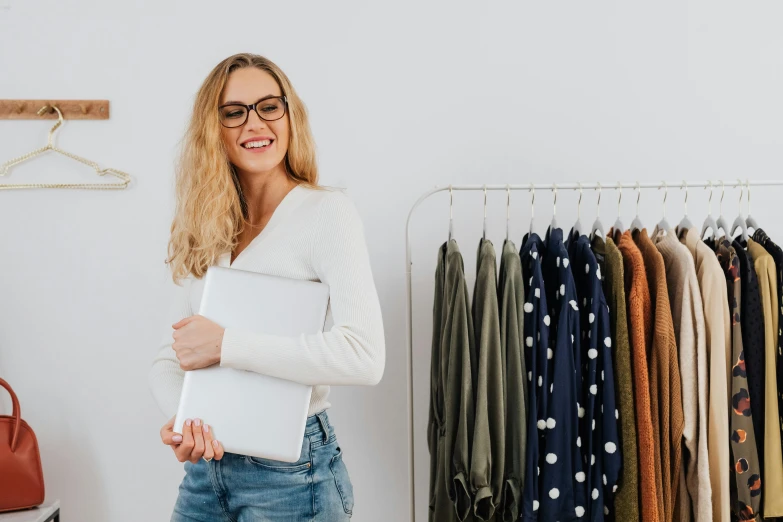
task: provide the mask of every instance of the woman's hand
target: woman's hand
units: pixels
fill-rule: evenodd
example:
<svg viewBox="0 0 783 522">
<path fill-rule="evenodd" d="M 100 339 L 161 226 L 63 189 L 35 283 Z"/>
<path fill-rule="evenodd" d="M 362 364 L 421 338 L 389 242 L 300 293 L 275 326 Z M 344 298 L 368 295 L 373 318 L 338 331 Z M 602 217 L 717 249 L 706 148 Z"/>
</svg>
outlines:
<svg viewBox="0 0 783 522">
<path fill-rule="evenodd" d="M 170 446 L 180 462 L 190 461 L 195 464 L 202 457 L 206 460 L 221 460 L 224 454 L 222 446 L 214 437 L 213 432 L 207 424 L 203 424 L 199 418 L 194 421 L 187 419 L 183 427 L 183 434 L 173 433 L 174 417 L 162 427 L 160 432 L 163 443 Z"/>
<path fill-rule="evenodd" d="M 172 346 L 183 370 L 194 370 L 211 366 L 220 362 L 222 341 L 225 329 L 216 323 L 200 315 L 193 315 L 172 325 L 175 330 L 173 334 L 174 342 Z"/>
</svg>

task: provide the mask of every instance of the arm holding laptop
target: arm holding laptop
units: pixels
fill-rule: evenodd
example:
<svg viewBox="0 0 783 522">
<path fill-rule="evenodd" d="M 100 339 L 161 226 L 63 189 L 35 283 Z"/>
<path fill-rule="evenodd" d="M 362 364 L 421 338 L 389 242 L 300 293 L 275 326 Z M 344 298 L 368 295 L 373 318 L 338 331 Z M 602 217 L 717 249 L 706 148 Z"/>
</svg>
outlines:
<svg viewBox="0 0 783 522">
<path fill-rule="evenodd" d="M 193 370 L 219 363 L 223 367 L 252 371 L 308 385 L 375 385 L 382 376 L 385 360 L 385 342 L 380 307 L 372 275 L 361 223 L 352 204 L 342 198 L 326 199 L 318 224 L 312 230 L 320 239 L 312 242 L 311 261 L 319 279 L 330 286 L 330 303 L 334 324 L 330 331 L 296 337 L 278 336 L 232 328 L 225 329 L 198 314 L 188 317 L 175 324 L 173 351 L 182 369 Z"/>
</svg>

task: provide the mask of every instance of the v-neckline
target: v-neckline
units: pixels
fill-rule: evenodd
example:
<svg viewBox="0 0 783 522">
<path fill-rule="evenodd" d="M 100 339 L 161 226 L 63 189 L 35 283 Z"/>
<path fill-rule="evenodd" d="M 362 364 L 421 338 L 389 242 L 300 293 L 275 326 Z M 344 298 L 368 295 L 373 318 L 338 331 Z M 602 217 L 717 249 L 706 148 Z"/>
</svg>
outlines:
<svg viewBox="0 0 783 522">
<path fill-rule="evenodd" d="M 256 246 L 278 225 L 279 221 L 287 215 L 294 199 L 294 193 L 301 190 L 301 186 L 297 184 L 284 196 L 273 212 L 268 222 L 263 228 L 247 245 L 236 257 L 232 263 L 231 258 L 234 252 L 230 250 L 223 254 L 220 265 L 230 268 L 234 268 L 236 264 L 243 256 L 247 251 Z"/>
</svg>

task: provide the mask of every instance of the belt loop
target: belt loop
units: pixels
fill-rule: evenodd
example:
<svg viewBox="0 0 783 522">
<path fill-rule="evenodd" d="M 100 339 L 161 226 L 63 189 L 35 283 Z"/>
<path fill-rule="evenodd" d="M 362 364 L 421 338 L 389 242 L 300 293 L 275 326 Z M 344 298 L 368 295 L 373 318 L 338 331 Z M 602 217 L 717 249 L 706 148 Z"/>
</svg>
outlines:
<svg viewBox="0 0 783 522">
<path fill-rule="evenodd" d="M 323 440 L 324 444 L 326 444 L 328 440 L 329 436 L 329 424 L 324 411 L 316 413 L 316 417 L 317 417 L 324 433 Z"/>
</svg>

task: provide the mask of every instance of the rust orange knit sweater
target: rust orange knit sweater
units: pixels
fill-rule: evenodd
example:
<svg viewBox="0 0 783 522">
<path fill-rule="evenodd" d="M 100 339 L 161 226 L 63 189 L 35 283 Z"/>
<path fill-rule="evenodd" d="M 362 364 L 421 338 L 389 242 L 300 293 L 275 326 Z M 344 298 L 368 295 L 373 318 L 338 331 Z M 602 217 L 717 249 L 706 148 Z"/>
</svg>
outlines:
<svg viewBox="0 0 783 522">
<path fill-rule="evenodd" d="M 679 483 L 682 469 L 682 455 L 684 420 L 678 353 L 670 303 L 664 261 L 661 254 L 649 238 L 646 230 L 634 232 L 633 238 L 643 257 L 654 313 L 650 359 L 650 389 L 652 412 L 652 420 L 656 449 L 660 465 L 662 486 L 663 518 L 664 522 L 688 520 L 690 509 L 682 505 L 683 499 L 678 498 L 679 492 L 684 490 Z"/>
<path fill-rule="evenodd" d="M 628 231 L 614 236 L 623 258 L 629 336 L 631 344 L 633 372 L 639 458 L 638 460 L 640 492 L 643 522 L 663 522 L 662 504 L 658 499 L 660 488 L 660 467 L 656 470 L 656 456 L 651 411 L 650 384 L 648 378 L 647 347 L 649 338 L 644 329 L 652 324 L 651 300 L 642 255 Z"/>
</svg>

